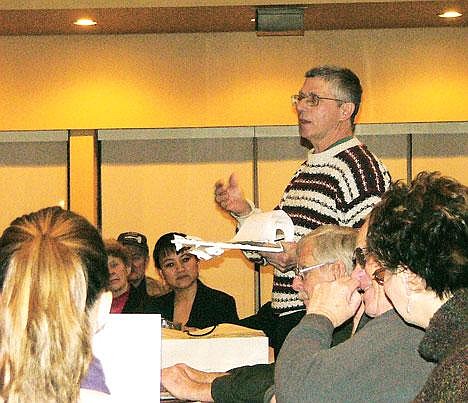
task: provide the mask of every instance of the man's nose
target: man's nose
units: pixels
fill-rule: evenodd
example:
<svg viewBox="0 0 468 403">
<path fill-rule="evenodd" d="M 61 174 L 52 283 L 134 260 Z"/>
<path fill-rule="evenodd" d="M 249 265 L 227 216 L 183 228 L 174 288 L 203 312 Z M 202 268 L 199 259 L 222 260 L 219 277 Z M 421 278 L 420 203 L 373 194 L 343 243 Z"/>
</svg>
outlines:
<svg viewBox="0 0 468 403">
<path fill-rule="evenodd" d="M 296 112 L 299 116 L 305 109 L 303 100 L 299 100 L 295 105 Z"/>
<path fill-rule="evenodd" d="M 292 287 L 295 291 L 300 292 L 298 291 L 303 291 L 304 288 L 303 281 L 300 276 L 295 276 L 295 278 L 293 280 Z"/>
<path fill-rule="evenodd" d="M 184 263 L 180 262 L 175 262 L 175 264 L 174 271 L 178 272 L 184 270 L 185 266 Z"/>
</svg>

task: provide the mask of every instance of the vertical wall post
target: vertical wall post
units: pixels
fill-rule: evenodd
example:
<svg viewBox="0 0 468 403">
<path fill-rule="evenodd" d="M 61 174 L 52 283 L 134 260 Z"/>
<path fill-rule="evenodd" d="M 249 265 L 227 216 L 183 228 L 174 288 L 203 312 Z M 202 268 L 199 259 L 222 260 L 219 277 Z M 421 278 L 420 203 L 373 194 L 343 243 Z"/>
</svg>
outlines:
<svg viewBox="0 0 468 403">
<path fill-rule="evenodd" d="M 70 130 L 68 141 L 68 176 L 67 180 L 68 188 L 68 208 L 73 211 L 85 217 L 94 225 L 98 226 L 99 222 L 98 218 L 99 196 L 98 192 L 99 184 L 99 157 L 97 135 L 97 130 Z"/>
<path fill-rule="evenodd" d="M 258 166 L 258 142 L 257 138 L 255 134 L 255 126 L 253 132 L 252 144 L 253 164 L 253 194 L 254 202 L 255 206 L 259 207 L 259 189 Z M 257 312 L 261 305 L 261 265 L 255 262 L 254 267 L 254 293 L 255 312 Z"/>
<path fill-rule="evenodd" d="M 407 164 L 407 183 L 410 183 L 412 179 L 413 175 L 412 174 L 412 170 L 413 150 L 413 136 L 410 132 L 406 137 L 407 141 L 407 148 L 406 146 L 407 152 L 406 160 Z"/>
</svg>

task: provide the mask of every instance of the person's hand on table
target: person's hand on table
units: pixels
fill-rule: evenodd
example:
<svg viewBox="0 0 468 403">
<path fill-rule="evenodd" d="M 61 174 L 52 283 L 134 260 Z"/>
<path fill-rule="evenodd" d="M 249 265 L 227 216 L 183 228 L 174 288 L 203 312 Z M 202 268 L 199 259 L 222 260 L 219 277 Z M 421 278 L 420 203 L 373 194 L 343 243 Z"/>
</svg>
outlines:
<svg viewBox="0 0 468 403">
<path fill-rule="evenodd" d="M 161 370 L 161 383 L 172 395 L 178 399 L 192 400 L 195 401 L 212 402 L 213 400 L 211 394 L 211 384 L 214 379 L 225 374 L 226 373 L 214 372 L 213 373 L 200 371 L 190 367 L 185 364 L 177 364 L 163 369 Z"/>
</svg>

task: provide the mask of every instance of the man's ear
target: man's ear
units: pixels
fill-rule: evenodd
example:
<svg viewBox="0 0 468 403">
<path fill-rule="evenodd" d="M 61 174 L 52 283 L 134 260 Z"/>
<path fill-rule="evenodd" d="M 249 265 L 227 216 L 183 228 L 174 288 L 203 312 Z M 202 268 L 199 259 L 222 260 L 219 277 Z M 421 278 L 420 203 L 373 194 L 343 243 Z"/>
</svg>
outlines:
<svg viewBox="0 0 468 403">
<path fill-rule="evenodd" d="M 130 273 L 131 271 L 131 266 L 129 265 L 130 266 L 126 266 L 127 277 Z"/>
<path fill-rule="evenodd" d="M 344 263 L 340 260 L 338 260 L 331 265 L 331 269 L 335 280 L 340 278 L 347 277 L 348 277 Z"/>
<path fill-rule="evenodd" d="M 340 106 L 341 114 L 341 120 L 346 120 L 350 119 L 350 118 L 353 113 L 355 109 L 355 104 L 351 102 L 345 102 Z"/>
</svg>

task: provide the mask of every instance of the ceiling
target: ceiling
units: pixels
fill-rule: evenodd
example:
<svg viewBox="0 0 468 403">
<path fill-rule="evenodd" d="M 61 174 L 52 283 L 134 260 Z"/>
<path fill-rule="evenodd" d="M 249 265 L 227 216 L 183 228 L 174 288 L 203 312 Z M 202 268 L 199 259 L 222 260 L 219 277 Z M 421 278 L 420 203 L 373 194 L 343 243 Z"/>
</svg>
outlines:
<svg viewBox="0 0 468 403">
<path fill-rule="evenodd" d="M 120 7 L 97 8 L 11 9 L 0 9 L 0 35 L 51 35 L 74 34 L 135 34 L 158 33 L 233 32 L 255 32 L 255 5 L 232 5 L 212 6 Z M 468 1 L 429 1 L 399 1 L 357 2 L 301 3 L 305 7 L 304 20 L 305 30 L 375 29 L 386 28 L 438 27 L 457 26 L 466 26 L 468 9 Z M 92 27 L 79 27 L 73 24 L 76 19 L 85 17 L 94 19 L 99 23 Z M 453 19 L 440 18 L 436 15 L 448 9 L 455 9 L 464 15 Z"/>
</svg>

